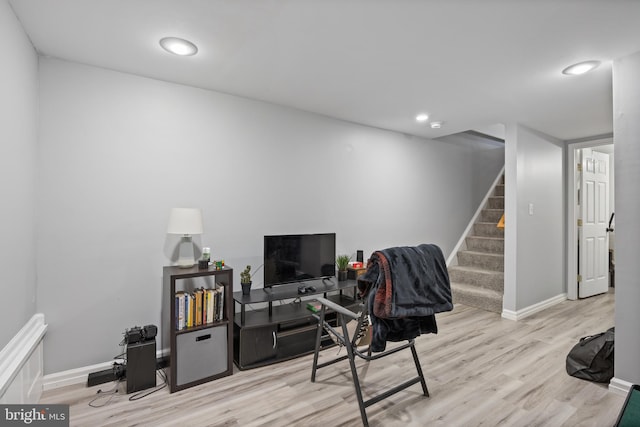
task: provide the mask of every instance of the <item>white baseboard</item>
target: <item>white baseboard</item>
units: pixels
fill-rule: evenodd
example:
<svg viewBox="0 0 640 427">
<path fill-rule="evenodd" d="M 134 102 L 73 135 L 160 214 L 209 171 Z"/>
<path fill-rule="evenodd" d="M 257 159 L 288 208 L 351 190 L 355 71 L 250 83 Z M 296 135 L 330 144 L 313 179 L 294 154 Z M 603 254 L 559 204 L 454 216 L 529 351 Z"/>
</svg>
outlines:
<svg viewBox="0 0 640 427">
<path fill-rule="evenodd" d="M 76 384 L 86 384 L 90 373 L 97 372 L 113 368 L 114 361 L 104 362 L 96 364 L 64 371 L 43 376 L 43 387 L 45 391 Z M 156 350 L 156 359 L 162 358 L 169 355 L 168 349 L 164 350 Z"/>
<path fill-rule="evenodd" d="M 515 311 L 503 309 L 502 313 L 502 317 L 506 319 L 511 320 L 517 321 L 536 313 L 555 305 L 561 303 L 567 299 L 567 293 L 563 293 L 546 300 L 524 308 L 520 310 Z"/>
<path fill-rule="evenodd" d="M 0 402 L 21 404 L 26 403 L 37 403 L 42 392 L 43 363 L 42 350 L 42 342 L 48 326 L 44 323 L 44 315 L 39 313 L 32 316 L 31 318 L 0 352 Z"/>
<path fill-rule="evenodd" d="M 82 383 L 86 383 L 89 373 L 97 372 L 112 368 L 114 362 L 112 361 L 69 370 L 51 374 L 45 375 L 43 379 L 43 387 L 45 391 L 55 389 L 66 386 Z"/>
<path fill-rule="evenodd" d="M 626 396 L 628 393 L 633 383 L 628 382 L 618 378 L 613 377 L 609 384 L 609 391 L 619 395 Z"/>
</svg>

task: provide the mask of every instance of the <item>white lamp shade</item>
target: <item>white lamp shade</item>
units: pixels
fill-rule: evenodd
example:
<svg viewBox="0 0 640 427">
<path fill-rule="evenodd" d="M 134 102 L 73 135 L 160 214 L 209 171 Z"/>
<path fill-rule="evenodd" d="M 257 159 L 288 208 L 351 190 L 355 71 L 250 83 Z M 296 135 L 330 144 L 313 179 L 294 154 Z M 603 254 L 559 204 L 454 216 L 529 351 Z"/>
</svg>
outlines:
<svg viewBox="0 0 640 427">
<path fill-rule="evenodd" d="M 171 210 L 167 232 L 167 233 L 172 234 L 188 235 L 201 234 L 203 233 L 203 227 L 202 214 L 200 209 L 192 208 L 174 208 Z"/>
</svg>

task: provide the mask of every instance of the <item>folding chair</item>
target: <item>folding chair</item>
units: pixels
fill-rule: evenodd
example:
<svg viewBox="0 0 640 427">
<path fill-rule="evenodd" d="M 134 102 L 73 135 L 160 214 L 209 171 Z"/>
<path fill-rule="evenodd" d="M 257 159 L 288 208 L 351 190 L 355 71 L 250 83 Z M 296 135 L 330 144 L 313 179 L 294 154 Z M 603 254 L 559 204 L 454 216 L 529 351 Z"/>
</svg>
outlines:
<svg viewBox="0 0 640 427">
<path fill-rule="evenodd" d="M 368 421 L 365 409 L 370 406 L 388 397 L 417 383 L 421 384 L 424 396 L 430 396 L 412 338 L 403 344 L 389 349 L 383 352 L 372 354 L 371 346 L 358 350 L 358 342 L 362 335 L 362 330 L 368 323 L 367 303 L 363 304 L 361 312 L 357 314 L 325 298 L 316 298 L 322 305 L 319 315 L 314 315 L 318 320 L 315 350 L 311 378 L 311 382 L 315 382 L 317 369 L 328 366 L 346 359 L 349 360 L 351 371 L 363 425 L 368 427 Z M 411 350 L 417 372 L 417 376 L 364 401 L 355 362 L 355 355 L 367 361 L 379 359 L 408 348 Z M 321 345 L 323 329 L 334 335 L 339 345 L 346 347 L 347 354 L 320 364 L 318 364 L 318 357 Z M 324 320 L 328 308 L 337 314 L 337 327 L 341 327 L 341 333 Z M 349 333 L 347 323 L 351 320 L 357 320 L 357 326 L 354 333 Z"/>
</svg>

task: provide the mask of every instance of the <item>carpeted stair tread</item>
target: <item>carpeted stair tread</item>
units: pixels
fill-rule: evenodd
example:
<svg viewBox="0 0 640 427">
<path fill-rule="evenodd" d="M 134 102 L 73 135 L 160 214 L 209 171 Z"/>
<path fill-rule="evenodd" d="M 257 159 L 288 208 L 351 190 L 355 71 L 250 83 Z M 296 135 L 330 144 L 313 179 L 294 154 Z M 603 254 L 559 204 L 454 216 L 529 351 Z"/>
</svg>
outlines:
<svg viewBox="0 0 640 427">
<path fill-rule="evenodd" d="M 482 209 L 480 217 L 480 221 L 493 223 L 497 225 L 497 224 L 501 218 L 504 213 L 504 209 Z"/>
<path fill-rule="evenodd" d="M 470 266 L 452 266 L 448 268 L 451 282 L 469 284 L 478 287 L 489 289 L 498 292 L 502 292 L 504 288 L 504 273 L 500 271 L 493 271 Z"/>
<path fill-rule="evenodd" d="M 451 282 L 452 295 L 454 304 L 462 304 L 493 312 L 500 313 L 502 312 L 502 293 L 472 285 L 454 282 Z"/>
<path fill-rule="evenodd" d="M 504 229 L 498 228 L 496 223 L 482 222 L 475 222 L 473 229 L 473 235 L 483 237 L 504 237 Z"/>
<path fill-rule="evenodd" d="M 471 266 L 493 271 L 504 271 L 504 255 L 499 253 L 492 253 L 484 251 L 474 251 L 466 250 L 457 252 L 458 261 L 458 265 L 465 266 Z"/>
<path fill-rule="evenodd" d="M 492 236 L 486 236 L 470 235 L 472 236 L 468 236 L 467 239 L 471 238 L 478 239 L 483 239 L 497 241 L 504 241 L 504 237 Z"/>
<path fill-rule="evenodd" d="M 504 254 L 488 253 L 484 251 L 465 250 L 463 251 L 459 251 L 461 252 L 470 254 L 477 255 L 485 256 L 495 258 L 504 258 Z"/>
<path fill-rule="evenodd" d="M 480 251 L 489 253 L 502 254 L 504 253 L 504 237 L 471 236 L 468 236 L 466 239 L 467 250 L 474 251 Z"/>
<path fill-rule="evenodd" d="M 502 298 L 502 293 L 491 290 L 477 287 L 473 285 L 462 283 L 455 282 L 451 282 L 451 288 L 457 291 L 463 291 L 475 294 Z"/>
<path fill-rule="evenodd" d="M 449 270 L 456 270 L 467 271 L 480 274 L 499 275 L 503 275 L 503 272 L 493 271 L 480 268 L 471 266 L 466 266 L 456 265 L 458 266 L 453 266 L 449 267 Z"/>
<path fill-rule="evenodd" d="M 487 204 L 487 208 L 492 209 L 504 209 L 504 196 L 493 196 L 488 198 Z"/>
</svg>

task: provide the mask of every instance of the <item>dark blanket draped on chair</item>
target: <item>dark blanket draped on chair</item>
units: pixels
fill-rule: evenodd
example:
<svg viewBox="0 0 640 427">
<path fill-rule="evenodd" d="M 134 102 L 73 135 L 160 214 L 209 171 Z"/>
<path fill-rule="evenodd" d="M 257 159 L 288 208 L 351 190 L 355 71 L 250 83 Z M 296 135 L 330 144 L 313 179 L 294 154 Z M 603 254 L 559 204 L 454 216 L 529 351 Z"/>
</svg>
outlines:
<svg viewBox="0 0 640 427">
<path fill-rule="evenodd" d="M 412 339 L 423 333 L 437 333 L 436 313 L 450 311 L 453 307 L 448 273 L 445 260 L 440 248 L 432 244 L 422 244 L 415 247 L 395 247 L 374 252 L 367 264 L 367 271 L 358 280 L 358 288 L 362 296 L 368 294 L 367 302 L 373 328 L 371 351 L 380 352 L 385 350 L 387 341 L 397 342 Z"/>
</svg>

